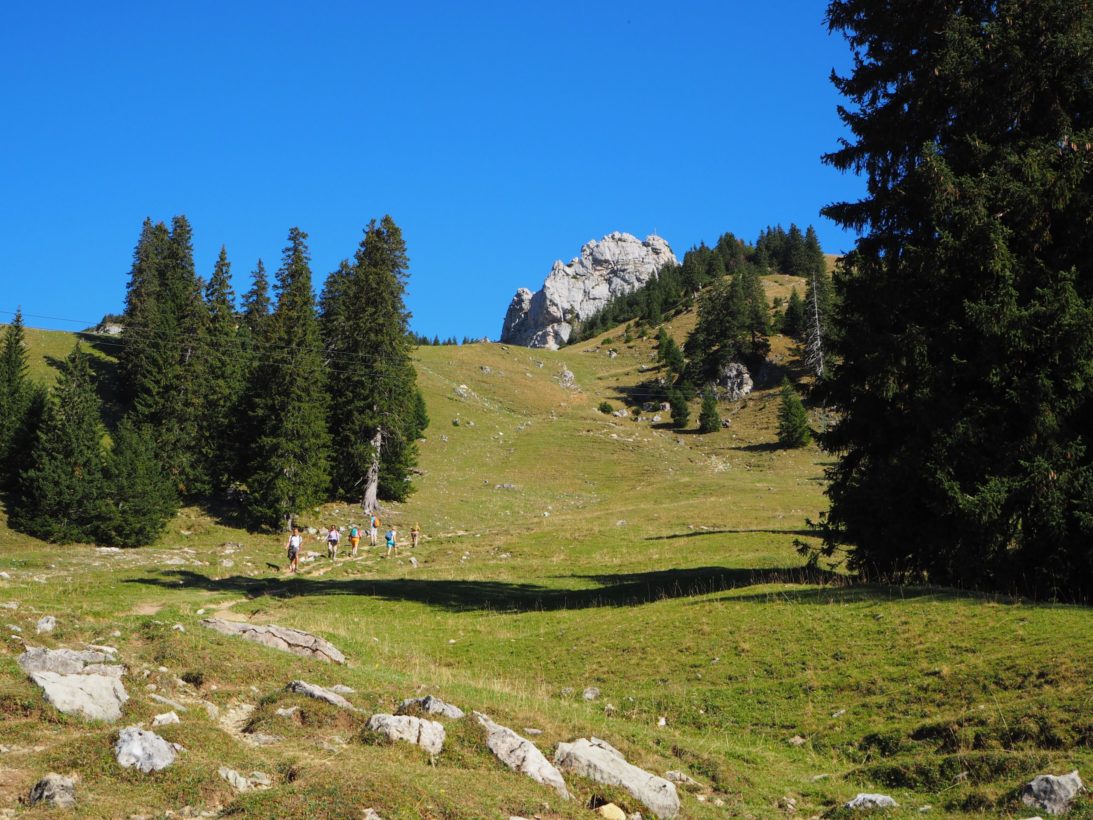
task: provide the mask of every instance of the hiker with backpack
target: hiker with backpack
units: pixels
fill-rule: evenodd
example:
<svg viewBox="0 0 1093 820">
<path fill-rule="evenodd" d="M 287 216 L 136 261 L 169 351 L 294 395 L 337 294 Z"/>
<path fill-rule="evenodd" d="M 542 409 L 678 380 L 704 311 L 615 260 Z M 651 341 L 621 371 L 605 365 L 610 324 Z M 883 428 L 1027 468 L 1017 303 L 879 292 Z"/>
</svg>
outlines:
<svg viewBox="0 0 1093 820">
<path fill-rule="evenodd" d="M 289 562 L 288 573 L 296 573 L 298 569 L 298 558 L 302 543 L 302 537 L 298 527 L 293 527 L 292 533 L 288 539 L 287 548 L 287 555 Z"/>
<path fill-rule="evenodd" d="M 410 533 L 411 539 L 411 549 L 415 549 L 417 547 L 420 535 L 420 527 L 416 522 L 411 529 Z"/>
<path fill-rule="evenodd" d="M 377 546 L 378 540 L 378 531 L 380 524 L 380 520 L 376 514 L 372 513 L 370 517 L 370 528 L 369 533 L 371 546 Z"/>
<path fill-rule="evenodd" d="M 332 525 L 329 530 L 327 535 L 328 553 L 328 557 L 332 560 L 336 560 L 340 538 L 340 533 L 336 525 Z"/>
<path fill-rule="evenodd" d="M 360 540 L 360 534 L 359 529 L 356 524 L 351 524 L 349 531 L 349 537 L 352 548 L 351 555 L 352 557 L 356 557 L 358 552 L 358 547 Z"/>
<path fill-rule="evenodd" d="M 397 531 L 393 526 L 392 529 L 388 530 L 385 535 L 386 543 L 386 558 L 391 558 L 392 553 L 397 556 L 397 551 L 398 547 L 397 540 Z"/>
</svg>

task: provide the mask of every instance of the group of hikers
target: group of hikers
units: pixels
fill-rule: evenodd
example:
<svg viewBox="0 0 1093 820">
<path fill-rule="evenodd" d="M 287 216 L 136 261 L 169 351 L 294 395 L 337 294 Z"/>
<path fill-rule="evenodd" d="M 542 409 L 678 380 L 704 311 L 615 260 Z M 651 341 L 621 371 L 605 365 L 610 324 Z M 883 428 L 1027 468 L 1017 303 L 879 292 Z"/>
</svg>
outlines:
<svg viewBox="0 0 1093 820">
<path fill-rule="evenodd" d="M 289 563 L 288 573 L 297 573 L 299 555 L 302 545 L 302 537 L 299 527 L 293 527 L 286 546 Z M 341 539 L 341 532 L 337 526 L 332 524 L 328 530 L 326 538 L 329 560 L 336 560 Z M 386 545 L 385 559 L 398 554 L 398 530 L 393 526 L 384 533 Z M 374 512 L 369 518 L 367 531 L 370 546 L 377 546 L 381 520 Z M 348 536 L 352 548 L 351 557 L 357 557 L 361 536 L 361 529 L 355 524 L 351 524 L 348 529 Z M 420 537 L 420 527 L 416 522 L 410 531 L 411 549 L 416 548 Z"/>
</svg>

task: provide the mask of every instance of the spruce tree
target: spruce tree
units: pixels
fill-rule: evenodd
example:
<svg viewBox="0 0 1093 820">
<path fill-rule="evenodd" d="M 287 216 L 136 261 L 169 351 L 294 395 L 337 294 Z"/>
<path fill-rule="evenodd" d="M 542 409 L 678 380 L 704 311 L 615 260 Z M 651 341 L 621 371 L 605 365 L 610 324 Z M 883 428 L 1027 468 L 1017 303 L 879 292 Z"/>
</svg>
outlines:
<svg viewBox="0 0 1093 820">
<path fill-rule="evenodd" d="M 321 297 L 322 327 L 327 355 L 340 371 L 340 393 L 346 397 L 331 406 L 330 425 L 340 450 L 333 481 L 341 496 L 358 496 L 367 512 L 375 508 L 378 499 L 402 500 L 411 492 L 410 473 L 416 462 L 416 440 L 421 431 L 417 404 L 416 375 L 410 356 L 407 312 L 403 301 L 409 261 L 401 231 L 390 215 L 370 222 L 352 263 L 345 262 L 328 277 Z"/>
<path fill-rule="evenodd" d="M 792 338 L 801 338 L 805 325 L 806 314 L 805 303 L 801 298 L 795 286 L 791 291 L 782 323 L 782 333 Z"/>
<path fill-rule="evenodd" d="M 152 543 L 161 533 L 177 509 L 177 497 L 174 486 L 165 474 L 156 456 L 153 439 L 149 431 L 136 429 L 130 420 L 123 420 L 113 434 L 113 446 L 105 460 L 103 497 L 100 501 L 93 527 L 96 543 L 124 547 L 134 547 Z"/>
<path fill-rule="evenodd" d="M 307 234 L 295 227 L 290 230 L 276 284 L 277 300 L 270 322 L 269 345 L 248 387 L 255 437 L 248 456 L 245 480 L 247 492 L 245 504 L 255 522 L 271 527 L 290 528 L 299 513 L 323 501 L 329 484 L 330 442 L 326 424 L 328 382 L 311 279 Z"/>
<path fill-rule="evenodd" d="M 230 274 L 230 263 L 227 258 L 226 249 L 222 247 L 212 275 L 205 288 L 204 296 L 208 319 L 205 341 L 204 378 L 202 396 L 202 425 L 201 452 L 204 462 L 203 469 L 213 489 L 224 490 L 230 483 L 236 462 L 240 426 L 237 421 L 244 376 L 243 368 L 245 364 Z"/>
<path fill-rule="evenodd" d="M 851 135 L 825 159 L 837 168 L 866 174 L 867 195 L 859 201 L 834 204 L 824 212 L 862 235 L 836 275 L 838 331 L 833 342 L 827 393 L 841 415 L 822 443 L 839 457 L 830 475 L 827 551 L 849 544 L 852 566 L 892 577 L 1086 599 L 1093 597 L 1093 235 L 1088 218 L 1093 211 L 1093 14 L 1081 0 L 1004 0 L 1000 2 L 897 4 L 868 0 L 835 0 L 827 9 L 829 27 L 846 35 L 855 57 L 853 72 L 834 81 L 848 102 L 839 112 Z"/>
<path fill-rule="evenodd" d="M 163 355 L 162 337 L 158 326 L 161 307 L 160 296 L 170 237 L 167 227 L 162 223 L 153 224 L 150 219 L 145 219 L 134 253 L 126 295 L 125 308 L 122 319 L 123 330 L 122 345 L 118 353 L 119 380 L 123 400 L 131 404 L 141 395 L 152 389 L 155 383 L 152 377 L 166 366 Z"/>
<path fill-rule="evenodd" d="M 100 406 L 87 357 L 79 343 L 65 360 L 44 412 L 37 439 L 31 452 L 30 462 L 20 475 L 15 501 L 9 520 L 13 528 L 46 540 L 61 543 L 92 540 L 101 503 L 104 496 L 102 440 L 104 433 L 100 418 Z"/>
<path fill-rule="evenodd" d="M 669 389 L 667 397 L 671 412 L 672 426 L 678 429 L 686 427 L 690 416 L 690 412 L 687 400 L 683 394 L 679 389 L 673 387 Z"/>
<path fill-rule="evenodd" d="M 718 410 L 718 404 L 713 389 L 707 388 L 703 393 L 703 400 L 699 418 L 699 431 L 704 434 L 715 432 L 721 428 L 721 419 Z"/>
<path fill-rule="evenodd" d="M 781 390 L 781 401 L 778 414 L 778 440 L 783 446 L 794 448 L 803 446 L 811 442 L 811 432 L 807 413 L 803 403 L 789 380 L 784 379 Z"/>
<path fill-rule="evenodd" d="M 5 328 L 2 342 L 0 342 L 0 473 L 4 476 L 0 480 L 6 483 L 11 473 L 12 450 L 18 445 L 16 434 L 23 422 L 31 397 L 31 390 L 27 375 L 28 367 L 24 328 L 21 309 L 17 309 L 12 322 Z"/>
</svg>

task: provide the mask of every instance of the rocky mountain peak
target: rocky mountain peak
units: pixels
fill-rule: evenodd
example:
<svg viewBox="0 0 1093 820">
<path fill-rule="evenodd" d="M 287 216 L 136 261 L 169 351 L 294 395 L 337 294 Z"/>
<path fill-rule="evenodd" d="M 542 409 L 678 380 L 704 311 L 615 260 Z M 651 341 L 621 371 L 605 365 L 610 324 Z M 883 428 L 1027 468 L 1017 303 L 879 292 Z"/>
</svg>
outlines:
<svg viewBox="0 0 1093 820">
<path fill-rule="evenodd" d="M 566 264 L 559 260 L 555 262 L 541 289 L 534 293 L 523 287 L 517 291 L 506 313 L 501 336 L 502 342 L 537 348 L 557 349 L 568 341 L 574 323 L 588 319 L 617 297 L 633 292 L 647 283 L 665 264 L 679 264 L 667 242 L 659 236 L 650 235 L 643 241 L 628 233 L 613 232 L 599 240 L 593 240 L 582 246 L 579 255 Z"/>
</svg>

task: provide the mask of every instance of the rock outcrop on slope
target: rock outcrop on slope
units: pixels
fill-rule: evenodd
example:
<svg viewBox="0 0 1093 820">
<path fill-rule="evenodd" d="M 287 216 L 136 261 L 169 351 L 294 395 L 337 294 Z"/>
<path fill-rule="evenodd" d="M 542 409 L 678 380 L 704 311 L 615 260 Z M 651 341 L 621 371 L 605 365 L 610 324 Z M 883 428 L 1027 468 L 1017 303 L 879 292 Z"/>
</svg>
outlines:
<svg viewBox="0 0 1093 820">
<path fill-rule="evenodd" d="M 580 255 L 567 264 L 556 261 L 541 290 L 533 294 L 524 287 L 518 290 L 507 310 L 501 336 L 501 342 L 537 348 L 557 349 L 568 341 L 574 322 L 586 320 L 601 310 L 615 298 L 632 292 L 643 286 L 666 264 L 678 262 L 667 242 L 659 236 L 651 235 L 642 241 L 627 233 L 614 232 L 597 241 L 590 241 L 581 248 Z"/>
</svg>

